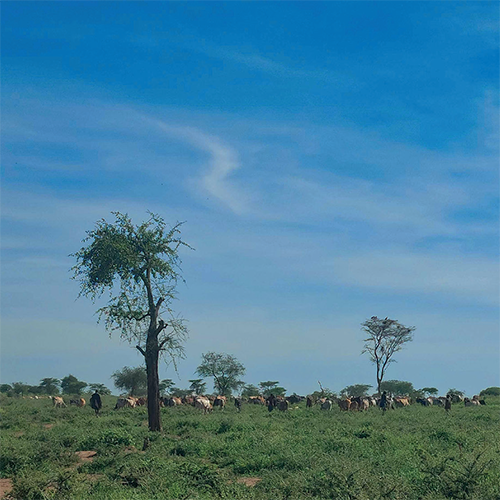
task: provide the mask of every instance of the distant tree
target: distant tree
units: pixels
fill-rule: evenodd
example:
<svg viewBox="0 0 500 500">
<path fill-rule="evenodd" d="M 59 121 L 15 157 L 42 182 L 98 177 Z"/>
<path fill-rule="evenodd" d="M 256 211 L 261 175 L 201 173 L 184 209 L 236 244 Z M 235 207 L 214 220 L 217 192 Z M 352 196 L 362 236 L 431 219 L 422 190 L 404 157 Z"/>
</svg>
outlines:
<svg viewBox="0 0 500 500">
<path fill-rule="evenodd" d="M 13 383 L 12 384 L 12 392 L 16 395 L 20 396 L 28 394 L 29 390 L 31 386 L 22 382 L 15 382 Z"/>
<path fill-rule="evenodd" d="M 173 389 L 175 385 L 172 379 L 164 379 L 160 381 L 159 386 L 159 391 L 161 395 L 170 394 L 172 387 Z"/>
<path fill-rule="evenodd" d="M 372 387 L 371 385 L 363 384 L 354 384 L 356 385 L 351 385 L 346 387 L 342 390 L 340 394 L 343 396 L 364 397 L 368 395 L 368 390 Z"/>
<path fill-rule="evenodd" d="M 265 381 L 259 383 L 259 387 L 263 396 L 268 398 L 272 394 L 275 396 L 284 396 L 286 393 L 286 389 L 278 385 L 280 381 Z"/>
<path fill-rule="evenodd" d="M 79 380 L 71 374 L 61 379 L 61 386 L 63 394 L 70 394 L 81 395 L 83 389 L 87 387 L 87 383 Z"/>
<path fill-rule="evenodd" d="M 461 397 L 465 396 L 464 395 L 464 391 L 461 391 L 455 388 L 452 388 L 448 390 L 447 395 Z"/>
<path fill-rule="evenodd" d="M 103 219 L 97 222 L 93 231 L 87 231 L 86 245 L 73 255 L 77 259 L 73 279 L 79 280 L 81 287 L 80 294 L 94 301 L 107 291 L 111 294 L 108 305 L 99 309 L 99 318 L 104 319 L 107 332 L 119 331 L 122 338 L 136 345 L 137 350 L 144 356 L 147 374 L 147 402 L 149 431 L 161 431 L 160 397 L 158 369 L 160 354 L 166 354 L 175 365 L 176 359 L 184 357 L 183 344 L 187 337 L 187 330 L 182 319 L 173 314 L 171 304 L 176 295 L 176 285 L 181 278 L 179 250 L 180 246 L 188 246 L 180 238 L 180 222 L 169 229 L 163 218 L 150 212 L 148 220 L 136 226 L 126 214 L 114 212 L 115 222 L 110 223 Z"/>
<path fill-rule="evenodd" d="M 193 392 L 198 395 L 204 394 L 206 390 L 206 382 L 203 382 L 203 379 L 194 379 L 189 381 L 191 384 L 189 388 L 191 392 Z"/>
<path fill-rule="evenodd" d="M 59 394 L 59 392 L 60 380 L 56 378 L 43 378 L 45 379 L 41 379 L 39 386 L 40 387 L 42 392 L 49 395 L 54 395 Z"/>
<path fill-rule="evenodd" d="M 133 368 L 126 366 L 121 370 L 117 370 L 111 375 L 114 381 L 114 385 L 119 389 L 126 391 L 129 395 L 138 396 L 146 394 L 147 390 L 147 375 L 144 367 L 139 367 Z"/>
<path fill-rule="evenodd" d="M 104 384 L 100 383 L 92 383 L 94 384 L 89 384 L 89 388 L 92 392 L 96 391 L 101 395 L 111 395 L 111 391 Z"/>
<path fill-rule="evenodd" d="M 425 387 L 421 389 L 420 390 L 427 395 L 429 395 L 433 396 L 437 394 L 438 394 L 438 389 L 434 387 Z"/>
<path fill-rule="evenodd" d="M 245 373 L 245 368 L 234 356 L 223 353 L 208 352 L 202 355 L 202 361 L 195 373 L 202 377 L 213 377 L 214 381 L 214 388 L 217 394 L 227 396 L 231 395 L 232 391 L 236 390 L 244 384 L 239 378 Z"/>
<path fill-rule="evenodd" d="M 37 395 L 44 394 L 43 388 L 42 387 L 38 385 L 39 386 L 34 385 L 36 386 L 29 386 L 28 391 L 29 394 Z"/>
<path fill-rule="evenodd" d="M 381 383 L 382 383 L 389 364 L 395 361 L 393 358 L 394 354 L 402 349 L 405 344 L 413 340 L 413 333 L 416 327 L 407 327 L 394 320 L 387 318 L 383 319 L 373 316 L 362 324 L 362 330 L 368 334 L 364 341 L 364 348 L 362 353 L 367 352 L 370 356 L 371 361 L 376 365 L 377 391 L 381 393 Z"/>
<path fill-rule="evenodd" d="M 8 384 L 1 384 L 0 387 L 0 393 L 7 393 L 12 392 L 12 386 Z"/>
<path fill-rule="evenodd" d="M 395 380 L 390 380 L 380 383 L 380 391 L 385 391 L 395 396 L 409 396 L 416 391 L 415 390 L 412 383 L 410 382 Z"/>
<path fill-rule="evenodd" d="M 181 398 L 184 397 L 191 395 L 192 391 L 189 389 L 183 389 L 175 387 L 172 387 L 170 390 L 170 395 L 172 396 Z"/>
<path fill-rule="evenodd" d="M 480 396 L 500 396 L 500 387 L 496 387 L 494 386 L 485 389 L 480 392 Z"/>
<path fill-rule="evenodd" d="M 257 396 L 260 394 L 259 388 L 256 386 L 251 384 L 247 384 L 243 386 L 243 387 L 241 395 L 248 398 L 248 397 Z"/>
</svg>

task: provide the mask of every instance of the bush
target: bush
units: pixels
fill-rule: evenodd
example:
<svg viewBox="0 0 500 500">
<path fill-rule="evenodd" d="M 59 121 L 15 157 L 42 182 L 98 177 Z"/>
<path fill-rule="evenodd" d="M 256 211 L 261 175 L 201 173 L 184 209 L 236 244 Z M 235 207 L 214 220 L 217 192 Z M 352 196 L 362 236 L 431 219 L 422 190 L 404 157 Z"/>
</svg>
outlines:
<svg viewBox="0 0 500 500">
<path fill-rule="evenodd" d="M 495 386 L 484 389 L 480 392 L 480 396 L 500 396 L 500 387 L 496 387 Z"/>
</svg>

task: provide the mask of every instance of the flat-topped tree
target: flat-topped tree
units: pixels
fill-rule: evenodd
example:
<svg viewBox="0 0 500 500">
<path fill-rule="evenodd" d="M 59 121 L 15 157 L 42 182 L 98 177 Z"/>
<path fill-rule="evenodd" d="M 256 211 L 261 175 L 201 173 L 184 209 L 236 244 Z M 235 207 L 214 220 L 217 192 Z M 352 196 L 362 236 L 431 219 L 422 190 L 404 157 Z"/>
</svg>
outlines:
<svg viewBox="0 0 500 500">
<path fill-rule="evenodd" d="M 364 339 L 364 348 L 362 353 L 367 352 L 370 356 L 371 361 L 376 365 L 377 390 L 380 395 L 383 380 L 389 364 L 395 361 L 393 358 L 394 354 L 402 349 L 404 344 L 413 340 L 413 332 L 416 327 L 407 327 L 394 320 L 387 318 L 383 319 L 373 316 L 362 324 L 362 330 L 367 333 L 367 338 Z"/>
<path fill-rule="evenodd" d="M 169 229 L 162 217 L 151 213 L 149 219 L 136 226 L 126 214 L 114 212 L 115 220 L 112 224 L 103 219 L 97 222 L 95 228 L 87 232 L 86 245 L 73 255 L 78 263 L 73 267 L 75 280 L 79 280 L 81 287 L 80 294 L 96 301 L 106 290 L 111 294 L 107 304 L 98 310 L 99 320 L 104 319 L 105 327 L 110 333 L 117 330 L 122 338 L 134 344 L 145 359 L 147 376 L 149 430 L 161 431 L 158 366 L 160 354 L 166 354 L 173 363 L 184 355 L 183 343 L 187 337 L 187 330 L 182 319 L 174 316 L 171 305 L 176 293 L 176 285 L 181 278 L 179 248 L 188 245 L 180 239 L 180 222 Z"/>
</svg>

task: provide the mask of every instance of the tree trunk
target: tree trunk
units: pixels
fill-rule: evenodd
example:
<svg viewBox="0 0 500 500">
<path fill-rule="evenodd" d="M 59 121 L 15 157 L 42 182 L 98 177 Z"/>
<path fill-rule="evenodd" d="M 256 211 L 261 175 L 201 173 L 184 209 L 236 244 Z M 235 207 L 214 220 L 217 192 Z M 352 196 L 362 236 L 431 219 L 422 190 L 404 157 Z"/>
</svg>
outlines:
<svg viewBox="0 0 500 500">
<path fill-rule="evenodd" d="M 145 356 L 147 376 L 147 393 L 148 415 L 149 431 L 161 431 L 161 418 L 160 411 L 159 388 L 159 377 L 158 373 L 159 355 L 158 343 L 156 339 L 148 339 Z"/>
</svg>

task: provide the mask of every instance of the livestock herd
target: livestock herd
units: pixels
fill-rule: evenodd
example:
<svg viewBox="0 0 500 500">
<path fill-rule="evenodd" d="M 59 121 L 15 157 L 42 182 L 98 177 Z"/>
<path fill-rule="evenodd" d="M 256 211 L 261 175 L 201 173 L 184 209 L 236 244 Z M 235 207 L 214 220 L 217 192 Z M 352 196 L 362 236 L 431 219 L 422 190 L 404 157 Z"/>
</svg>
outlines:
<svg viewBox="0 0 500 500">
<path fill-rule="evenodd" d="M 336 403 L 341 411 L 365 411 L 372 407 L 379 407 L 383 410 L 409 406 L 414 403 L 424 406 L 442 406 L 448 411 L 452 402 L 457 403 L 463 402 L 465 406 L 477 406 L 484 405 L 485 401 L 476 395 L 471 399 L 456 395 L 444 397 L 417 398 L 413 401 L 410 397 L 388 396 L 384 394 L 381 398 L 369 397 L 344 397 L 340 399 L 333 397 L 329 398 L 323 397 L 316 398 L 310 395 L 305 397 L 294 395 L 287 397 L 270 395 L 267 399 L 262 396 L 253 396 L 246 398 L 239 397 L 233 398 L 235 408 L 239 413 L 244 403 L 267 406 L 269 413 L 275 409 L 284 412 L 290 409 L 292 405 L 295 405 L 305 400 L 307 409 L 317 405 L 322 410 L 331 410 Z M 213 409 L 219 407 L 222 411 L 226 406 L 229 399 L 225 396 L 213 396 L 194 395 L 182 397 L 160 397 L 160 407 L 172 407 L 184 405 L 190 405 L 200 410 L 205 414 L 210 413 Z M 147 397 L 119 397 L 114 409 L 140 407 L 147 405 Z M 58 396 L 52 396 L 53 407 L 67 407 L 63 398 Z M 81 397 L 74 399 L 70 399 L 69 404 L 79 407 L 85 407 L 86 403 L 85 399 Z"/>
</svg>

